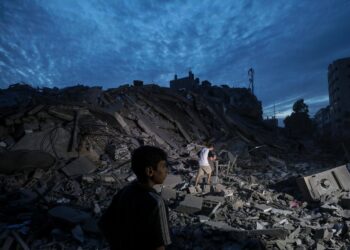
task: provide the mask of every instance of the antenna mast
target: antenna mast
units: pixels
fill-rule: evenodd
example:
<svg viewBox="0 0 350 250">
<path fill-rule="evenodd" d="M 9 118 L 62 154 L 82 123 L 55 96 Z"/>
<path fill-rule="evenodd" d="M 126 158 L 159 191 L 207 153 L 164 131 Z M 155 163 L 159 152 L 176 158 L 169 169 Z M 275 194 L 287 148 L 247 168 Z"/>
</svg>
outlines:
<svg viewBox="0 0 350 250">
<path fill-rule="evenodd" d="M 252 94 L 254 94 L 254 70 L 255 69 L 251 68 L 248 70 L 249 82 L 249 89 L 250 89 Z"/>
</svg>

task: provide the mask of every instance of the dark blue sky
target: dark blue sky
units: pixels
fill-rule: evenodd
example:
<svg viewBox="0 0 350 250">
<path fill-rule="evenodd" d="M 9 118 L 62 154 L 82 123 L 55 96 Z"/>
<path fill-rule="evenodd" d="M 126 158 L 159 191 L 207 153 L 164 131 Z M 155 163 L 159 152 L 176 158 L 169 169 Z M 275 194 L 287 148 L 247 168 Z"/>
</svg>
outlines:
<svg viewBox="0 0 350 250">
<path fill-rule="evenodd" d="M 22 81 L 38 86 L 63 87 L 80 83 L 87 85 L 98 85 L 108 88 L 131 82 L 135 79 L 143 80 L 147 83 L 154 82 L 167 87 L 175 72 L 180 77 L 187 75 L 189 67 L 202 81 L 206 79 L 217 84 L 227 84 L 231 86 L 247 86 L 247 70 L 252 66 L 255 70 L 255 83 L 257 96 L 263 103 L 265 115 L 271 115 L 274 103 L 280 117 L 290 113 L 293 102 L 299 98 L 304 98 L 312 114 L 319 108 L 328 104 L 327 78 L 327 68 L 329 63 L 338 58 L 350 56 L 350 0 L 288 1 L 267 1 L 195 0 L 191 1 L 141 0 L 110 1 L 100 0 L 0 0 L 0 87 L 5 88 L 10 84 Z"/>
</svg>

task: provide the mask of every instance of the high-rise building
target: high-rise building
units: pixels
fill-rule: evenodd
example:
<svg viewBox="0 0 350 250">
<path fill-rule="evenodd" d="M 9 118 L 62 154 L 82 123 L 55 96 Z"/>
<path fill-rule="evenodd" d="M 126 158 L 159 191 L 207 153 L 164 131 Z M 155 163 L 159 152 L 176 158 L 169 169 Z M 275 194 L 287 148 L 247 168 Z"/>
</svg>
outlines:
<svg viewBox="0 0 350 250">
<path fill-rule="evenodd" d="M 330 111 L 330 115 L 332 122 L 332 131 L 334 135 L 341 136 L 350 136 L 350 57 L 339 59 L 330 64 L 328 68 L 328 85 L 329 91 Z"/>
</svg>

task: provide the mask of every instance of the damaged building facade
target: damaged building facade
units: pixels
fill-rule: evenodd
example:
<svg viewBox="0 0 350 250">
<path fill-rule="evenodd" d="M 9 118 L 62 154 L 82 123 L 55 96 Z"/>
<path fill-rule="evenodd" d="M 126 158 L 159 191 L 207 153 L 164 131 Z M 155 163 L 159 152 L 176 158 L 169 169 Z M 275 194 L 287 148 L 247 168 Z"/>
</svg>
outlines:
<svg viewBox="0 0 350 250">
<path fill-rule="evenodd" d="M 193 90 L 199 87 L 200 82 L 199 78 L 194 78 L 194 75 L 191 70 L 190 70 L 188 74 L 188 77 L 178 78 L 177 74 L 175 74 L 174 79 L 170 81 L 170 88 L 176 90 L 184 89 L 187 90 Z"/>
<path fill-rule="evenodd" d="M 328 68 L 328 83 L 330 106 L 330 115 L 332 119 L 332 129 L 335 135 L 340 136 L 350 136 L 350 97 L 350 58 L 342 58 L 344 59 L 339 59 L 330 64 Z"/>
<path fill-rule="evenodd" d="M 315 121 L 318 128 L 318 132 L 323 135 L 328 135 L 334 138 L 350 138 L 350 98 L 349 100 L 350 92 L 350 57 L 336 60 L 329 65 L 328 70 L 328 80 L 329 102 L 329 106 L 321 109 L 315 114 Z"/>
<path fill-rule="evenodd" d="M 24 84 L 18 84 L 0 91 L 0 245 L 1 249 L 108 249 L 97 226 L 97 221 L 108 206 L 112 196 L 121 188 L 136 179 L 130 168 L 131 152 L 141 145 L 154 145 L 165 149 L 169 156 L 169 174 L 163 185 L 155 186 L 156 191 L 168 202 L 172 244 L 168 249 L 345 249 L 350 245 L 349 166 L 337 159 L 321 154 L 317 147 L 305 145 L 308 154 L 300 154 L 297 149 L 298 142 L 266 126 L 262 118 L 261 102 L 247 88 L 232 88 L 225 86 L 200 85 L 194 89 L 178 91 L 154 85 L 123 86 L 105 91 L 98 87 L 92 88 L 80 85 L 63 89 L 36 89 Z M 201 180 L 198 188 L 192 187 L 198 170 L 198 152 L 208 138 L 214 144 L 218 159 L 215 163 L 211 185 L 207 185 L 205 179 Z"/>
</svg>

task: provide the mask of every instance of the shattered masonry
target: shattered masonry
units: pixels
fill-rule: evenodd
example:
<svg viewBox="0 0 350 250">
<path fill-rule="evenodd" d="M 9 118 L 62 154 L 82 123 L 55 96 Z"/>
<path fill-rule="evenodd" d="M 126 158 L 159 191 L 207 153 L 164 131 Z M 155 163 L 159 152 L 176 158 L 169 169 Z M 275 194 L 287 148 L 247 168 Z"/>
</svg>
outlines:
<svg viewBox="0 0 350 250">
<path fill-rule="evenodd" d="M 298 151 L 299 142 L 287 137 L 277 129 L 272 129 L 263 123 L 261 104 L 248 89 L 213 86 L 208 82 L 199 86 L 193 76 L 188 75 L 194 82 L 194 88 L 178 91 L 153 85 L 145 85 L 140 81 L 135 81 L 134 86 L 123 86 L 105 91 L 98 87 L 75 86 L 63 89 L 35 89 L 27 85 L 18 84 L 0 91 L 0 249 L 103 249 L 107 247 L 98 230 L 96 222 L 117 190 L 135 179 L 130 169 L 130 154 L 132 150 L 144 144 L 161 146 L 169 153 L 170 172 L 163 186 L 154 187 L 168 203 L 173 243 L 170 249 L 283 249 L 347 249 L 350 244 L 350 178 L 347 165 L 321 153 L 317 145 L 305 142 L 305 153 Z M 193 188 L 193 180 L 197 171 L 197 153 L 206 138 L 211 138 L 218 156 L 211 185 L 206 185 L 203 179 L 199 188 Z"/>
</svg>

